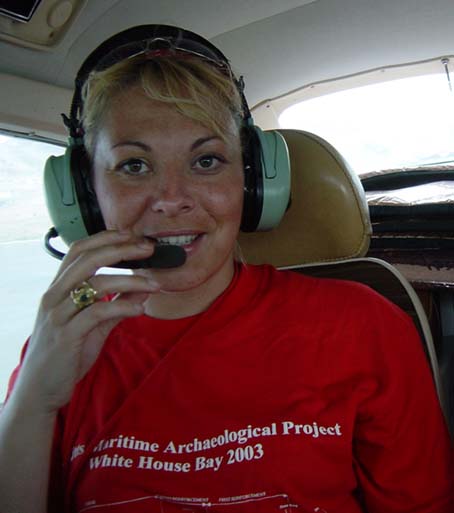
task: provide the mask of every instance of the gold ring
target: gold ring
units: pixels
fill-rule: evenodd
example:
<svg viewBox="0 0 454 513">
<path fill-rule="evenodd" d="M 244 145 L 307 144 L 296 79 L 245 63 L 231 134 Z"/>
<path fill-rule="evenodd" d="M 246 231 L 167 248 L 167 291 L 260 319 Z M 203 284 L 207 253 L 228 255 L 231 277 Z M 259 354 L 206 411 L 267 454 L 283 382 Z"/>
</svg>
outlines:
<svg viewBox="0 0 454 513">
<path fill-rule="evenodd" d="M 95 302 L 96 298 L 97 292 L 87 281 L 83 281 L 78 287 L 74 289 L 70 292 L 70 296 L 73 302 L 79 310 L 81 310 L 91 305 Z"/>
</svg>

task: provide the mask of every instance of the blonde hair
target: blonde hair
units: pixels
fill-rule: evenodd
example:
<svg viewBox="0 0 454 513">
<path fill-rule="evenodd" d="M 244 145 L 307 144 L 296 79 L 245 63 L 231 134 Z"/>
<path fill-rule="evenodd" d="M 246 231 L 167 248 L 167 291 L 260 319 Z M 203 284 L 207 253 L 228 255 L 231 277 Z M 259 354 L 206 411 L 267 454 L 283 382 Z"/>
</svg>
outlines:
<svg viewBox="0 0 454 513">
<path fill-rule="evenodd" d="M 238 134 L 243 116 L 241 98 L 233 79 L 215 66 L 199 58 L 184 54 L 148 59 L 140 56 L 124 60 L 103 71 L 91 73 L 82 90 L 83 105 L 82 114 L 82 124 L 84 131 L 84 143 L 89 155 L 93 155 L 97 135 L 111 100 L 118 94 L 135 85 L 140 85 L 150 99 L 172 105 L 183 115 L 214 131 L 215 134 L 224 139 Z"/>
</svg>

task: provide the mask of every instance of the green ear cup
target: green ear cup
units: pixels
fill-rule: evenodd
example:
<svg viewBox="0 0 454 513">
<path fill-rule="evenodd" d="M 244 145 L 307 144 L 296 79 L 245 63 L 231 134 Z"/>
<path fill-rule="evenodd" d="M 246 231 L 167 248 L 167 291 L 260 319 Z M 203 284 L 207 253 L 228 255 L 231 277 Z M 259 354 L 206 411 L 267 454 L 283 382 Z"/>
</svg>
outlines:
<svg viewBox="0 0 454 513">
<path fill-rule="evenodd" d="M 47 159 L 44 171 L 44 185 L 45 197 L 48 211 L 55 228 L 58 234 L 66 244 L 70 245 L 74 241 L 89 236 L 84 223 L 71 171 L 71 163 L 73 147 L 69 146 L 63 156 L 56 157 L 52 156 Z"/>
<path fill-rule="evenodd" d="M 271 230 L 279 224 L 289 204 L 291 185 L 291 175 L 289 155 L 287 145 L 282 135 L 276 131 L 269 131 L 263 132 L 260 128 L 255 127 L 261 146 L 262 169 L 263 185 L 263 203 L 261 216 L 256 231 L 264 231 Z"/>
</svg>

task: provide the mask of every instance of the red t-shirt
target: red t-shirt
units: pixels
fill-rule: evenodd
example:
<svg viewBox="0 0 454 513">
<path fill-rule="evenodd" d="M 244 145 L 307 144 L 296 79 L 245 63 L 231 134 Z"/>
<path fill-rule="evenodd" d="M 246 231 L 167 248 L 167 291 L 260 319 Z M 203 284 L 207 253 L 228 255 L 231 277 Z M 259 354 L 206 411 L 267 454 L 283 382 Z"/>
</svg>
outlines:
<svg viewBox="0 0 454 513">
<path fill-rule="evenodd" d="M 123 321 L 111 332 L 96 363 L 76 388 L 70 403 L 60 412 L 53 465 L 53 488 L 61 488 L 66 506 L 55 511 L 128 513 L 194 511 L 233 513 L 309 512 L 344 513 L 386 513 L 451 513 L 450 449 L 448 436 L 420 340 L 410 319 L 394 305 L 359 283 L 316 279 L 263 266 L 240 266 L 230 287 L 202 314 L 177 320 L 163 320 L 143 316 Z"/>
</svg>

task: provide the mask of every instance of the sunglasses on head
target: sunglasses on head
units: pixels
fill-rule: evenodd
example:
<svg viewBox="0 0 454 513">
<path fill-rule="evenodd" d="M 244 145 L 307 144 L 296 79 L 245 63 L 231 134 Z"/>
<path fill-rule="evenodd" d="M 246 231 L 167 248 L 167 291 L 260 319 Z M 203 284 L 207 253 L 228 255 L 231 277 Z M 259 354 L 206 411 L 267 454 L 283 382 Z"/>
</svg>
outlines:
<svg viewBox="0 0 454 513">
<path fill-rule="evenodd" d="M 250 112 L 244 94 L 244 83 L 242 77 L 236 78 L 232 71 L 228 60 L 219 49 L 200 36 L 189 31 L 176 27 L 164 25 L 144 25 L 128 29 L 113 36 L 105 41 L 90 54 L 80 68 L 75 80 L 75 89 L 69 116 L 63 115 L 64 122 L 73 138 L 81 137 L 83 133 L 79 117 L 82 106 L 82 89 L 91 71 L 102 71 L 122 61 L 143 55 L 145 59 L 150 58 L 177 55 L 194 56 L 207 62 L 216 67 L 223 73 L 232 79 L 241 96 L 246 120 L 250 118 Z"/>
<path fill-rule="evenodd" d="M 131 42 L 115 48 L 100 59 L 93 70 L 100 71 L 107 69 L 117 63 L 129 59 L 141 56 L 145 58 L 166 57 L 176 55 L 187 55 L 194 56 L 208 62 L 226 72 L 230 75 L 232 75 L 228 61 L 207 47 L 195 41 L 182 38 L 174 39 L 176 38 L 159 36 L 154 38 Z"/>
</svg>

